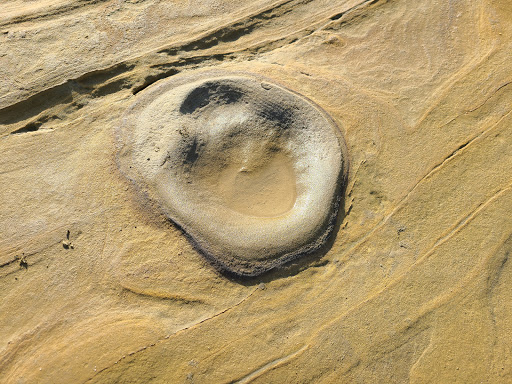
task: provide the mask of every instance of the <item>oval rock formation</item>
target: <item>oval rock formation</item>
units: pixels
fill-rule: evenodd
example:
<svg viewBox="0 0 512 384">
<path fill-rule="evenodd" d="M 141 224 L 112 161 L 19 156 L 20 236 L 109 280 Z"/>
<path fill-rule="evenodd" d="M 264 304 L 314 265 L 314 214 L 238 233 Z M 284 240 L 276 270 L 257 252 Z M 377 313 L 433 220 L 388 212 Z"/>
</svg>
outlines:
<svg viewBox="0 0 512 384">
<path fill-rule="evenodd" d="M 166 215 L 185 231 L 203 255 L 219 269 L 241 276 L 255 276 L 323 246 L 334 228 L 348 170 L 348 162 L 344 140 L 337 126 L 323 110 L 305 97 L 263 78 L 248 74 L 217 71 L 177 76 L 157 84 L 142 92 L 126 113 L 116 133 L 118 146 L 117 162 L 122 172 L 133 181 L 144 196 L 157 203 Z"/>
</svg>

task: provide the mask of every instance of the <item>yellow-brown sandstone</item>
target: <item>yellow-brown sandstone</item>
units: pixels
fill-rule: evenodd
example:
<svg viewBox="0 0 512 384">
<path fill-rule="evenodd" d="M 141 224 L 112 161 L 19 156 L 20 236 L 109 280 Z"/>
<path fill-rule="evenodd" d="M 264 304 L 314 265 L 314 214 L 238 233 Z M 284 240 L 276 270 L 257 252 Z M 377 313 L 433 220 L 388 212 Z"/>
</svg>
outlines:
<svg viewBox="0 0 512 384">
<path fill-rule="evenodd" d="M 386 0 L 185 1 L 5 0 L 0 11 L 0 383 L 510 383 L 512 379 L 512 227 L 510 216 L 512 209 L 512 5 L 506 0 L 416 1 Z M 157 204 L 141 197 L 140 188 L 119 169 L 117 131 L 128 108 L 160 85 L 205 72 L 247 73 L 292 91 L 330 117 L 346 143 L 349 171 L 338 223 L 322 251 L 299 258 L 254 277 L 240 279 L 219 272 Z M 248 179 L 237 162 L 223 169 L 216 185 L 206 174 L 196 180 L 206 188 L 215 186 L 219 204 L 246 215 L 272 217 L 288 211 L 298 193 L 291 152 L 267 159 L 264 149 L 254 162 L 262 167 Z M 234 198 L 258 189 L 263 192 L 247 200 Z M 281 180 L 273 190 L 264 191 L 270 180 Z"/>
</svg>

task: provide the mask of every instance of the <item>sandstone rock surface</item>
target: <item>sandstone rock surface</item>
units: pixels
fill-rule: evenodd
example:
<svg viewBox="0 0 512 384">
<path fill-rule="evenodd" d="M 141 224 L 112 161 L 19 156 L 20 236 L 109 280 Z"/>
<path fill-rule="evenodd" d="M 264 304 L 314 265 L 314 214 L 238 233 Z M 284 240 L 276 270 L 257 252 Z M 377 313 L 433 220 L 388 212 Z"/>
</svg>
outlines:
<svg viewBox="0 0 512 384">
<path fill-rule="evenodd" d="M 117 161 L 122 172 L 133 182 L 141 197 L 157 204 L 159 209 L 184 230 L 201 253 L 221 271 L 240 276 L 255 276 L 316 251 L 326 245 L 335 228 L 338 211 L 343 198 L 348 169 L 348 157 L 344 140 L 338 127 L 320 108 L 304 98 L 278 85 L 246 73 L 216 72 L 206 71 L 183 76 L 178 75 L 147 90 L 125 113 L 116 132 L 118 147 Z"/>
<path fill-rule="evenodd" d="M 509 216 L 512 209 L 512 6 L 505 0 L 426 1 L 380 0 L 189 1 L 7 0 L 0 13 L 0 383 L 113 383 L 117 382 L 192 383 L 508 383 L 512 381 L 512 225 Z M 249 73 L 268 79 L 307 98 L 330 115 L 346 141 L 350 166 L 339 226 L 325 251 L 252 278 L 238 279 L 218 273 L 161 210 L 141 201 L 138 191 L 117 167 L 115 132 L 125 111 L 152 87 L 202 71 Z"/>
</svg>

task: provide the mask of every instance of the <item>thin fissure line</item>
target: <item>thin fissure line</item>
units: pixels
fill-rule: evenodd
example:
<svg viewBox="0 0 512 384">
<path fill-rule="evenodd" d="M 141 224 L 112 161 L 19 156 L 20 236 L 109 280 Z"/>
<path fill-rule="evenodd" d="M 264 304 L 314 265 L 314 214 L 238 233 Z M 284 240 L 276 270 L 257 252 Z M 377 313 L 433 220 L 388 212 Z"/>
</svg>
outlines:
<svg viewBox="0 0 512 384">
<path fill-rule="evenodd" d="M 190 326 L 182 328 L 160 339 L 155 342 L 131 352 L 124 355 L 112 364 L 98 371 L 90 378 L 83 382 L 84 384 L 89 382 L 95 378 L 98 375 L 110 369 L 115 365 L 129 357 L 133 356 L 150 348 L 164 342 L 181 333 L 199 326 L 207 321 L 212 320 L 220 316 L 237 307 L 243 303 L 251 297 L 260 288 L 255 288 L 250 294 L 237 303 L 219 312 L 196 323 Z"/>
</svg>

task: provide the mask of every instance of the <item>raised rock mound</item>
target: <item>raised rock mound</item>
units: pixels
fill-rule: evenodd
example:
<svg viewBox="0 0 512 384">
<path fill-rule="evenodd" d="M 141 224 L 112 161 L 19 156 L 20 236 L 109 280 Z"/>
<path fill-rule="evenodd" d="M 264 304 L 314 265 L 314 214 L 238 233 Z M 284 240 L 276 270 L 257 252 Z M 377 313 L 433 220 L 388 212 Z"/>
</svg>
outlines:
<svg viewBox="0 0 512 384">
<path fill-rule="evenodd" d="M 338 128 L 325 112 L 305 98 L 265 79 L 249 75 L 218 72 L 204 72 L 170 80 L 154 86 L 144 92 L 127 112 L 117 133 L 119 147 L 118 162 L 121 169 L 137 186 L 138 191 L 156 202 L 172 220 L 185 230 L 208 259 L 221 269 L 237 275 L 253 276 L 320 248 L 326 241 L 334 226 L 348 167 L 344 141 Z"/>
</svg>

